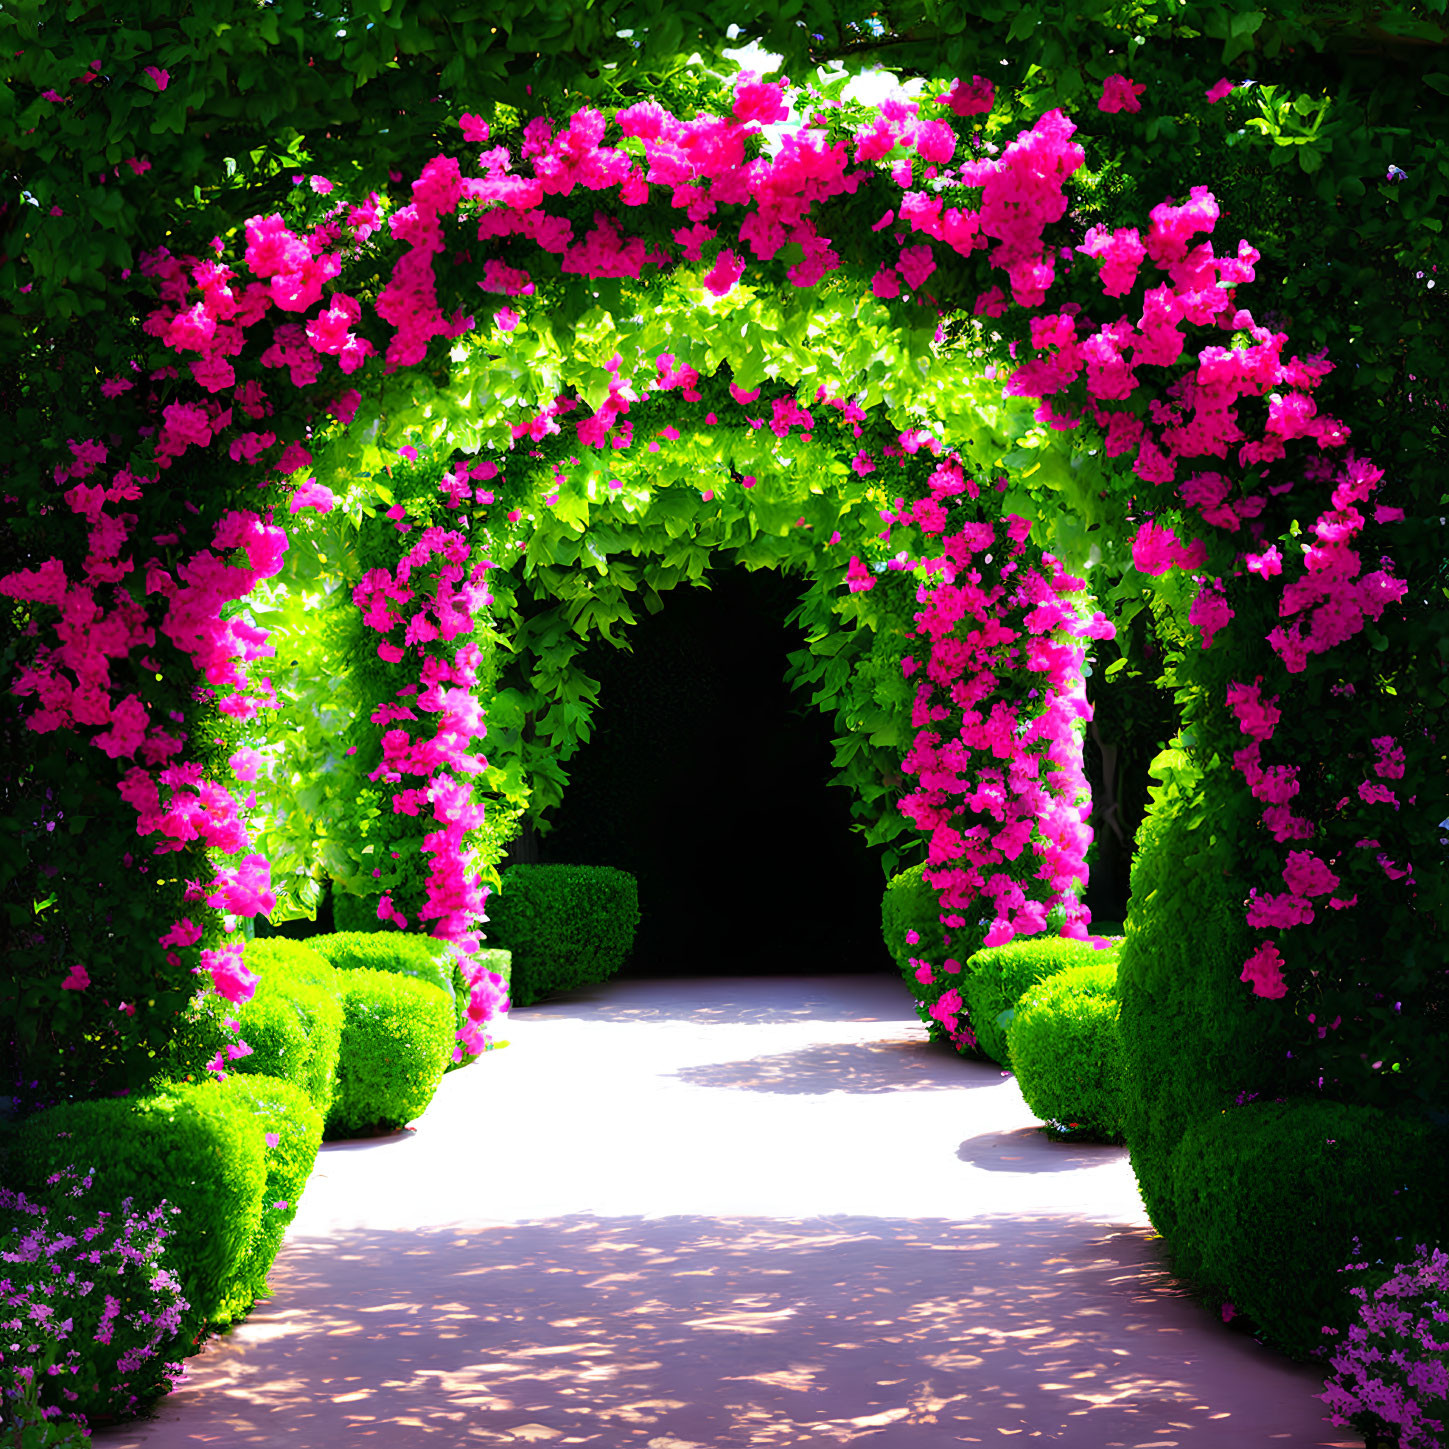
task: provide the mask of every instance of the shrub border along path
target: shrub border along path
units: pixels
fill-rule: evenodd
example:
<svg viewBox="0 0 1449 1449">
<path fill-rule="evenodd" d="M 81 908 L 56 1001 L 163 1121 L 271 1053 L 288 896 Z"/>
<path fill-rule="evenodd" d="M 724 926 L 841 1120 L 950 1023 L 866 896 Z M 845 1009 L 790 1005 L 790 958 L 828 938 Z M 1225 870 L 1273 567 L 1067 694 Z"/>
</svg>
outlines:
<svg viewBox="0 0 1449 1449">
<path fill-rule="evenodd" d="M 925 1027 L 905 1015 L 898 981 L 886 976 L 619 982 L 514 1014 L 510 1048 L 447 1080 L 414 1134 L 326 1147 L 273 1276 L 278 1295 L 200 1356 L 152 1421 L 101 1434 L 103 1449 L 168 1449 L 206 1439 L 316 1449 L 385 1425 L 389 1445 L 556 1443 L 573 1434 L 606 1444 L 845 1443 L 897 1433 L 926 1444 L 1032 1429 L 1067 1446 L 1152 1441 L 1202 1449 L 1272 1441 L 1291 1449 L 1362 1444 L 1323 1423 L 1318 1374 L 1272 1355 L 1178 1292 L 1164 1274 L 1122 1148 L 1051 1145 L 1038 1135 L 1010 1077 L 925 1042 Z M 486 1155 L 474 1151 L 477 1113 L 502 1100 L 530 1103 L 529 1113 L 496 1114 Z"/>
</svg>

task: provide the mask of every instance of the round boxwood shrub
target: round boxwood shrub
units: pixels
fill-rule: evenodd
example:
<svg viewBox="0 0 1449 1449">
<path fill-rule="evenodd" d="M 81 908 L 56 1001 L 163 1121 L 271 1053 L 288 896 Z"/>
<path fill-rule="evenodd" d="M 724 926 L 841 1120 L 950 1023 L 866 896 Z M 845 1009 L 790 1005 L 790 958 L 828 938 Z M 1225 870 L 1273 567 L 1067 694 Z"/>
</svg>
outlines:
<svg viewBox="0 0 1449 1449">
<path fill-rule="evenodd" d="M 259 1224 L 225 1297 L 222 1316 L 239 1317 L 245 1314 L 256 1300 L 270 1295 L 266 1277 L 283 1241 L 284 1231 L 294 1218 L 301 1195 L 310 1176 L 321 1143 L 323 1118 L 304 1090 L 291 1081 L 262 1074 L 232 1074 L 223 1085 L 225 1091 L 240 1099 L 254 1116 L 264 1134 L 266 1178 Z"/>
<path fill-rule="evenodd" d="M 1083 1130 L 1109 1140 L 1121 1140 L 1124 1088 L 1115 954 L 1102 959 L 1098 959 L 1061 971 L 1028 988 L 1018 1001 L 1007 1029 L 1008 1055 L 1024 1099 L 1036 1116 L 1058 1128 Z"/>
<path fill-rule="evenodd" d="M 182 1344 L 191 1345 L 208 1325 L 225 1326 L 234 1315 L 232 1295 L 260 1224 L 267 1173 L 264 1128 L 241 1095 L 210 1081 L 174 1085 L 145 1096 L 64 1103 L 24 1119 L 12 1137 L 6 1168 L 19 1180 L 12 1184 L 32 1197 L 44 1195 L 46 1178 L 71 1166 L 94 1174 L 96 1190 L 116 1205 L 129 1196 L 136 1210 L 148 1211 L 164 1200 L 181 1209 L 166 1247 L 166 1262 L 178 1277 L 189 1307 L 182 1319 Z"/>
<path fill-rule="evenodd" d="M 454 1010 L 451 998 L 435 985 L 388 971 L 362 968 L 339 972 L 343 1025 L 336 1091 L 325 1125 L 325 1138 L 347 1137 L 398 1129 L 423 1114 L 443 1076 L 454 1040 Z"/>
<path fill-rule="evenodd" d="M 239 1037 L 251 1050 L 249 1055 L 225 1062 L 228 1070 L 284 1078 L 302 1088 L 318 1111 L 326 1114 L 334 1088 L 342 1021 L 335 968 L 304 944 L 281 938 L 268 938 L 247 944 L 245 961 L 260 976 L 252 999 L 238 1007 L 225 1002 L 209 991 L 200 993 L 189 1006 L 167 1051 L 161 1076 L 167 1080 L 204 1080 L 210 1063 Z M 237 1020 L 239 1030 L 235 1035 L 223 1024 L 228 1018 Z"/>
<path fill-rule="evenodd" d="M 894 875 L 887 884 L 882 899 L 881 915 L 882 935 L 886 947 L 902 974 L 910 982 L 916 969 L 910 964 L 913 958 L 941 962 L 947 955 L 937 890 L 923 880 L 925 864 L 921 863 Z M 917 936 L 915 942 L 907 939 L 913 932 Z"/>
<path fill-rule="evenodd" d="M 961 990 L 980 1049 L 1004 1067 L 1012 1066 L 1006 1033 L 1019 998 L 1031 987 L 1069 967 L 1096 961 L 1108 953 L 1115 960 L 1116 947 L 1095 948 L 1090 942 L 1059 936 L 1035 936 L 1015 939 L 1001 946 L 985 948 L 975 953 L 967 963 L 965 979 Z"/>
<path fill-rule="evenodd" d="M 1174 1158 L 1174 1201 L 1179 1233 L 1173 1244 L 1173 1268 L 1213 1299 L 1230 1301 L 1270 1341 L 1291 1354 L 1306 1357 L 1325 1346 L 1324 1326 L 1342 1327 L 1354 1317 L 1353 1276 L 1335 1271 L 1355 1260 L 1394 1262 L 1411 1254 L 1415 1244 L 1439 1239 L 1448 1203 L 1443 1162 L 1427 1127 L 1367 1106 L 1300 1098 L 1274 1102 L 1255 1102 L 1200 1117 L 1187 1127 Z"/>
<path fill-rule="evenodd" d="M 619 970 L 632 947 L 639 916 L 636 879 L 629 873 L 612 867 L 521 864 L 502 872 L 500 891 L 489 897 L 489 943 L 512 952 L 510 992 L 514 1005 L 527 1006 L 555 993 L 605 981 Z"/>
<path fill-rule="evenodd" d="M 330 962 L 339 971 L 362 969 L 384 970 L 424 981 L 441 989 L 451 997 L 454 992 L 453 981 L 456 957 L 446 942 L 421 934 L 397 932 L 342 931 L 310 937 L 307 945 Z"/>
</svg>

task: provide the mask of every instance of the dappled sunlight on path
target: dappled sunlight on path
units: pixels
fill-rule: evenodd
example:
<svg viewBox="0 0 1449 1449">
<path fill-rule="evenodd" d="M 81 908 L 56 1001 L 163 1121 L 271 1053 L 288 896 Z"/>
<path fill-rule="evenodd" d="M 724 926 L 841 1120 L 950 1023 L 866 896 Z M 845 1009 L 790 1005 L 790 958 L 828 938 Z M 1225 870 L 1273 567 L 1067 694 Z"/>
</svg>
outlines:
<svg viewBox="0 0 1449 1449">
<path fill-rule="evenodd" d="M 892 981 L 641 982 L 517 1014 L 509 1048 L 450 1078 L 415 1134 L 326 1148 L 272 1279 L 277 1295 L 199 1357 L 155 1420 L 97 1436 L 102 1449 L 168 1449 L 182 1445 L 584 1445 L 674 1449 L 744 1446 L 997 1444 L 1018 1439 L 1099 1449 L 1206 1449 L 1232 1445 L 1339 1446 L 1312 1397 L 1319 1379 L 1224 1328 L 1164 1275 L 1121 1149 L 1055 1145 L 1040 1138 L 1009 1077 L 929 1046 Z"/>
</svg>

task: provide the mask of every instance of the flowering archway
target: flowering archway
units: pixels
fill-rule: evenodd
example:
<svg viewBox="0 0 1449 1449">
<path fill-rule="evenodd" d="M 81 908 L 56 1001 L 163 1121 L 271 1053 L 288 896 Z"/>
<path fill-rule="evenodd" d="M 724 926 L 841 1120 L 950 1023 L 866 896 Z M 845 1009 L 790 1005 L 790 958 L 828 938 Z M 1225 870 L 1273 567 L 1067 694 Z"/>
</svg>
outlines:
<svg viewBox="0 0 1449 1449">
<path fill-rule="evenodd" d="M 467 952 L 484 905 L 476 862 L 482 650 L 473 645 L 500 547 L 542 570 L 550 537 L 608 561 L 609 510 L 648 511 L 682 536 L 745 491 L 751 448 L 816 444 L 817 421 L 874 433 L 835 447 L 814 507 L 757 534 L 808 528 L 832 614 L 858 618 L 896 591 L 876 630 L 911 715 L 900 810 L 929 837 L 930 876 L 952 930 L 985 913 L 993 941 L 1053 926 L 1086 933 L 1074 903 L 1085 851 L 1073 749 L 1083 639 L 1109 631 L 1070 569 L 1097 553 L 1152 583 L 1181 632 L 1170 670 L 1187 728 L 1163 770 L 1158 825 L 1198 835 L 1209 886 L 1239 896 L 1229 982 L 1241 1009 L 1277 1010 L 1272 1032 L 1293 1042 L 1289 1086 L 1326 1075 L 1371 1099 L 1398 1102 L 1403 1081 L 1354 1076 L 1359 1061 L 1424 1063 L 1424 1023 L 1347 1010 L 1320 1031 L 1315 1018 L 1362 996 L 1361 920 L 1401 942 L 1418 932 L 1412 863 L 1431 842 L 1425 745 L 1412 707 L 1364 665 L 1376 622 L 1405 595 L 1390 555 L 1399 508 L 1380 499 L 1383 476 L 1312 399 L 1329 361 L 1299 357 L 1243 303 L 1257 255 L 1245 240 L 1220 257 L 1209 240 L 1219 209 L 1204 186 L 1141 217 L 1078 222 L 1070 211 L 1085 157 L 1064 114 L 1050 111 L 998 153 L 980 129 L 993 89 L 978 77 L 923 104 L 887 103 L 864 126 L 827 106 L 797 121 L 785 87 L 740 77 L 724 114 L 677 119 L 656 103 L 530 120 L 500 145 L 477 114 L 390 206 L 376 194 L 337 201 L 327 177 L 300 177 L 292 215 L 262 214 L 208 255 L 153 252 L 142 263 L 158 291 L 143 330 L 155 345 L 97 385 L 95 435 L 71 440 L 45 507 L 66 530 L 63 548 L 11 570 L 0 589 L 20 610 L 26 657 L 12 684 L 28 729 L 104 757 L 136 825 L 129 869 L 158 879 L 122 949 L 94 932 L 80 961 L 71 936 L 35 931 L 18 958 L 23 1003 L 87 1047 L 63 1069 L 123 1084 L 189 993 L 197 964 L 230 1000 L 251 989 L 235 922 L 273 897 L 266 860 L 250 846 L 243 797 L 258 713 L 279 703 L 262 668 L 271 642 L 239 606 L 288 550 L 280 512 L 333 504 L 328 478 L 377 474 L 396 448 L 446 443 L 424 520 L 384 498 L 404 549 L 366 571 L 355 595 L 381 665 L 402 671 L 376 716 L 376 773 L 394 814 L 424 820 L 422 921 Z M 891 485 L 826 533 L 844 485 L 877 474 Z M 1158 899 L 1186 915 L 1201 883 L 1166 872 Z M 1116 76 L 1101 105 L 1130 112 L 1136 92 Z M 1142 1151 L 1175 1131 L 1143 1116 Z"/>
</svg>

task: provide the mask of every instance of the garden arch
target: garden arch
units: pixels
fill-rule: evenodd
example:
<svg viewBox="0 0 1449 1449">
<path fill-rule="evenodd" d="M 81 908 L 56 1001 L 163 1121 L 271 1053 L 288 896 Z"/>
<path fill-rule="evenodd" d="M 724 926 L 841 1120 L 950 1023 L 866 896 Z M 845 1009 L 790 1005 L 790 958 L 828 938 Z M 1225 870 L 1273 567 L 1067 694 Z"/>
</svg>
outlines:
<svg viewBox="0 0 1449 1449">
<path fill-rule="evenodd" d="M 1167 601 L 1181 630 L 1174 675 L 1189 729 L 1163 768 L 1154 862 L 1160 898 L 1126 970 L 1144 1040 L 1171 1015 L 1172 942 L 1207 891 L 1222 932 L 1202 1000 L 1233 1027 L 1290 1047 L 1249 1084 L 1212 1069 L 1209 1034 L 1188 1041 L 1215 1093 L 1304 1088 L 1315 1075 L 1392 1106 L 1405 1094 L 1378 1066 L 1437 1062 L 1424 1039 L 1375 1011 L 1343 1011 L 1331 1037 L 1312 1018 L 1360 998 L 1359 920 L 1414 929 L 1414 861 L 1430 841 L 1411 772 L 1434 758 L 1401 702 L 1360 667 L 1375 622 L 1405 594 L 1389 557 L 1398 508 L 1376 500 L 1382 477 L 1312 401 L 1326 362 L 1295 357 L 1234 295 L 1253 278 L 1253 248 L 1220 258 L 1205 241 L 1218 210 L 1203 188 L 1130 226 L 1111 216 L 1081 233 L 1068 219 L 1068 182 L 1084 161 L 1066 117 L 1054 111 L 993 156 L 970 120 L 991 110 L 989 83 L 957 84 L 923 110 L 883 108 L 872 125 L 794 124 L 774 154 L 756 154 L 755 130 L 787 121 L 784 90 L 749 77 L 735 85 L 730 116 L 678 121 L 654 103 L 525 126 L 516 155 L 490 149 L 487 123 L 461 115 L 461 144 L 431 162 L 390 215 L 371 197 L 294 220 L 260 216 L 216 259 L 153 252 L 143 263 L 159 294 L 145 330 L 161 344 L 135 408 L 132 376 L 105 378 L 96 436 L 74 440 L 55 474 L 74 534 L 61 554 L 13 570 L 0 586 L 23 610 L 34 648 L 15 684 L 34 732 L 65 730 L 109 759 L 148 850 L 124 868 L 155 873 L 171 918 L 158 949 L 130 964 L 94 934 L 90 962 L 55 970 L 73 942 L 26 942 L 22 999 L 64 1032 L 106 1041 L 99 1065 L 120 1082 L 188 994 L 193 961 L 233 1000 L 250 986 L 233 922 L 272 893 L 225 775 L 256 770 L 244 732 L 272 690 L 243 666 L 266 656 L 267 639 L 232 607 L 279 567 L 287 543 L 275 518 L 239 501 L 183 524 L 185 496 L 220 465 L 296 479 L 292 510 L 332 501 L 314 466 L 336 475 L 412 421 L 460 446 L 422 519 L 412 499 L 385 510 L 418 537 L 359 586 L 382 664 L 402 667 L 428 730 L 403 728 L 412 706 L 392 703 L 376 723 L 396 814 L 430 810 L 424 920 L 467 948 L 482 904 L 467 838 L 484 823 L 470 789 L 481 651 L 468 653 L 489 583 L 473 543 L 447 521 L 521 454 L 529 474 L 591 449 L 610 459 L 641 378 L 671 405 L 722 386 L 735 407 L 769 381 L 811 375 L 844 407 L 875 408 L 881 434 L 860 464 L 895 468 L 885 523 L 836 567 L 847 612 L 896 591 L 919 650 L 898 660 L 913 719 L 906 810 L 931 836 L 933 873 L 954 930 L 989 898 L 997 940 L 1067 917 L 1084 850 L 1070 755 L 1082 637 L 1111 625 L 1078 612 L 1079 584 L 1041 545 L 1075 537 L 1047 501 L 1102 519 Z M 481 286 L 494 336 L 516 332 L 538 284 L 574 274 L 597 283 L 565 349 L 544 317 L 511 348 L 463 346 Z M 653 343 L 650 312 L 622 282 L 678 266 L 665 307 L 709 366 Z M 1176 1084 L 1142 1108 L 1139 1161 L 1169 1157 L 1191 1112 Z M 1029 406 L 989 438 L 972 399 L 1003 384 Z M 453 404 L 417 403 L 403 378 L 410 367 L 448 374 Z M 752 315 L 733 333 L 713 305 L 759 277 Z M 820 306 L 764 315 L 786 284 L 839 304 L 825 325 Z M 768 402 L 789 431 L 812 404 L 785 387 Z M 160 667 L 180 652 L 204 679 L 199 700 Z M 521 446 L 510 451 L 465 416 L 485 405 Z M 383 432 L 345 431 L 329 455 L 326 415 L 346 430 L 364 406 Z M 1143 1178 L 1153 1213 L 1172 1219 L 1170 1191 Z M 1113 76 L 1102 99 L 1130 111 L 1131 81 Z M 1191 832 L 1196 880 L 1171 879 Z M 1023 882 L 1007 868 L 1029 850 L 1034 868 Z M 176 853 L 198 874 L 159 875 Z M 814 220 L 830 207 L 839 249 Z M 232 859 L 208 879 L 206 849 Z"/>
</svg>

